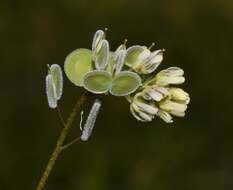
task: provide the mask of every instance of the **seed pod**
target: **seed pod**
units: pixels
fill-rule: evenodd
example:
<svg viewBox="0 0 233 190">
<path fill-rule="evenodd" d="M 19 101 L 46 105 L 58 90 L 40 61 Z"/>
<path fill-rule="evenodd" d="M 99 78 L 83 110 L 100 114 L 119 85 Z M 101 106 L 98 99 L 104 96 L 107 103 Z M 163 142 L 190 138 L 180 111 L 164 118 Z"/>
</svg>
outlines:
<svg viewBox="0 0 233 190">
<path fill-rule="evenodd" d="M 83 85 L 84 83 L 84 88 L 89 91 L 95 94 L 100 94 L 108 92 L 111 86 L 112 82 L 112 76 L 109 72 L 100 70 L 95 70 L 90 72 L 85 75 Z"/>
<path fill-rule="evenodd" d="M 86 74 L 87 73 L 93 70 L 92 63 L 92 53 L 90 50 L 86 49 L 77 49 L 69 54 L 66 58 L 65 60 L 64 67 L 65 73 L 69 80 L 77 86 L 83 87 L 83 78 Z"/>
<path fill-rule="evenodd" d="M 93 59 L 95 63 L 95 66 L 97 70 L 104 70 L 107 66 L 109 62 L 109 44 L 107 40 L 102 40 L 100 43 L 100 47 L 99 51 L 93 52 Z"/>
<path fill-rule="evenodd" d="M 87 141 L 91 135 L 97 118 L 99 111 L 101 107 L 102 102 L 98 99 L 96 99 L 92 107 L 88 117 L 85 124 L 82 132 L 81 139 L 83 141 Z"/>
<path fill-rule="evenodd" d="M 57 107 L 57 100 L 55 92 L 55 88 L 52 75 L 50 74 L 49 73 L 46 77 L 46 93 L 49 107 L 53 109 Z"/>
<path fill-rule="evenodd" d="M 116 55 L 114 67 L 115 72 L 114 73 L 115 75 L 121 72 L 122 69 L 124 65 L 125 61 L 126 54 L 126 50 L 119 50 L 118 54 Z"/>
<path fill-rule="evenodd" d="M 127 71 L 123 71 L 118 74 L 117 74 L 113 80 L 112 85 L 110 91 L 111 94 L 115 96 L 126 96 L 136 91 L 141 84 L 141 79 L 139 75 L 133 72 Z"/>
<path fill-rule="evenodd" d="M 55 96 L 58 101 L 61 98 L 63 90 L 63 78 L 62 71 L 60 66 L 56 64 L 52 64 L 54 65 L 51 65 L 50 69 L 50 73 L 51 73 L 54 85 L 55 91 Z"/>
<path fill-rule="evenodd" d="M 92 47 L 92 51 L 94 52 L 98 52 L 101 46 L 100 42 L 105 38 L 105 34 L 104 31 L 100 30 L 96 31 L 96 32 L 93 38 Z"/>
</svg>

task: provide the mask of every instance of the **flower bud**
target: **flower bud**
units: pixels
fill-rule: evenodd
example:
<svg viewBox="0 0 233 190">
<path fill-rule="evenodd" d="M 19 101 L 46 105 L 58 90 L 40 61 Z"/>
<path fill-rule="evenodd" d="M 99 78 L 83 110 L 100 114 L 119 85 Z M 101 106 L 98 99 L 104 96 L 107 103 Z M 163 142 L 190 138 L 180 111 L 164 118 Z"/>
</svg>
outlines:
<svg viewBox="0 0 233 190">
<path fill-rule="evenodd" d="M 180 84 L 184 83 L 185 79 L 183 76 L 184 72 L 181 68 L 175 67 L 171 67 L 165 70 L 160 71 L 155 77 L 155 83 L 158 85 L 162 86 L 166 86 L 172 84 Z"/>
<path fill-rule="evenodd" d="M 157 114 L 158 110 L 158 109 L 154 104 L 153 102 L 149 102 L 143 99 L 142 95 L 143 94 L 139 93 L 134 96 L 133 101 L 131 104 L 130 108 L 131 112 L 136 119 L 140 121 L 143 121 L 148 122 L 153 120 L 155 114 Z"/>
<path fill-rule="evenodd" d="M 182 117 L 186 114 L 184 112 L 186 111 L 187 107 L 188 106 L 184 103 L 180 103 L 172 101 L 168 99 L 165 100 L 160 102 L 159 105 L 160 109 L 161 109 L 172 114 L 173 115 L 180 117 Z"/>
<path fill-rule="evenodd" d="M 167 123 L 172 123 L 173 122 L 172 117 L 168 112 L 162 110 L 158 110 L 157 116 L 159 117 Z"/>
<path fill-rule="evenodd" d="M 169 93 L 167 89 L 163 87 L 155 86 L 157 85 L 151 85 L 153 86 L 148 86 L 142 91 L 142 95 L 144 99 L 149 100 L 154 100 L 158 102 L 160 101 L 168 95 Z"/>
<path fill-rule="evenodd" d="M 174 101 L 184 103 L 186 104 L 189 104 L 190 100 L 189 94 L 182 89 L 180 88 L 169 88 L 169 92 L 172 100 L 176 100 Z"/>
</svg>

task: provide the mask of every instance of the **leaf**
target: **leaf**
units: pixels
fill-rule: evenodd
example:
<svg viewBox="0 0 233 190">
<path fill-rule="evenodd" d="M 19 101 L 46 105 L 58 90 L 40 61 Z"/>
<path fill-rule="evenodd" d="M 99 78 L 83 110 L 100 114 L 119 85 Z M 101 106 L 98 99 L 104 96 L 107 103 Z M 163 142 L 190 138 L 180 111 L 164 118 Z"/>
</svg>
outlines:
<svg viewBox="0 0 233 190">
<path fill-rule="evenodd" d="M 60 66 L 56 64 L 52 64 L 54 65 L 51 65 L 50 70 L 50 72 L 52 76 L 55 88 L 56 98 L 58 101 L 61 98 L 63 89 L 63 78 L 62 71 Z"/>
<path fill-rule="evenodd" d="M 141 79 L 139 75 L 133 72 L 127 71 L 123 71 L 116 75 L 116 77 L 114 78 L 112 86 L 110 90 L 110 93 L 115 96 L 126 96 L 136 91 L 137 89 L 141 84 Z"/>
<path fill-rule="evenodd" d="M 78 86 L 83 86 L 83 77 L 84 77 L 86 73 L 93 70 L 92 63 L 92 53 L 90 50 L 86 49 L 77 49 L 69 54 L 66 58 L 65 62 L 64 67 L 65 72 L 69 80 L 73 83 Z"/>
<path fill-rule="evenodd" d="M 96 71 L 92 71 L 86 74 L 84 78 L 84 88 L 89 91 L 95 94 L 101 94 L 106 92 L 110 89 L 112 81 L 112 77 L 111 73 L 110 73 L 106 71 L 100 70 L 102 71 L 94 70 Z"/>
</svg>

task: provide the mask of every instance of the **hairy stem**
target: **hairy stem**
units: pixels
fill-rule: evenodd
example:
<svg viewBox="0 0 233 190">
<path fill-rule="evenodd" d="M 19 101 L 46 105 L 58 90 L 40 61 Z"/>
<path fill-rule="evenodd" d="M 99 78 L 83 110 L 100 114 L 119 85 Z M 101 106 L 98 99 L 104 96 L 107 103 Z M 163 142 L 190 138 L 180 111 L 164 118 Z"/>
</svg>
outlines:
<svg viewBox="0 0 233 190">
<path fill-rule="evenodd" d="M 45 186 L 49 176 L 54 166 L 56 161 L 62 150 L 62 147 L 64 142 L 71 127 L 75 117 L 79 111 L 80 111 L 82 106 L 85 102 L 87 100 L 87 96 L 86 93 L 84 93 L 77 102 L 74 107 L 73 110 L 68 118 L 68 119 L 60 134 L 60 135 L 57 140 L 56 146 L 53 151 L 46 167 L 38 184 L 36 188 L 36 190 L 42 190 Z"/>
</svg>

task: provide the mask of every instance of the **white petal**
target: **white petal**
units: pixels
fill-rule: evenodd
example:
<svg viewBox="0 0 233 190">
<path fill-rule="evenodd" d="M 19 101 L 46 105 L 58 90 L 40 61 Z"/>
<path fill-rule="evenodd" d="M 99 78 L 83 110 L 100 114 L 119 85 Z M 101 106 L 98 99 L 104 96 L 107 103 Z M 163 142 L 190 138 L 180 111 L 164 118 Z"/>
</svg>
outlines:
<svg viewBox="0 0 233 190">
<path fill-rule="evenodd" d="M 172 123 L 173 122 L 172 117 L 170 114 L 162 110 L 159 110 L 157 114 L 157 116 L 164 120 L 166 123 Z"/>
<path fill-rule="evenodd" d="M 140 110 L 136 104 L 132 103 L 130 106 L 130 110 L 133 116 L 139 121 L 145 122 L 149 122 L 152 121 L 153 117 L 153 116 L 150 115 L 142 112 Z"/>
<path fill-rule="evenodd" d="M 150 58 L 149 58 L 151 63 L 155 63 L 160 64 L 162 62 L 163 58 L 163 50 L 158 50 L 153 52 L 152 52 L 150 56 Z"/>
<path fill-rule="evenodd" d="M 144 103 L 137 101 L 133 102 L 137 105 L 140 110 L 149 114 L 155 115 L 158 111 L 158 108 L 154 106 Z"/>
<path fill-rule="evenodd" d="M 171 111 L 176 112 L 182 112 L 186 111 L 187 107 L 187 105 L 185 104 L 175 102 L 168 100 L 166 100 L 160 103 L 160 108 L 166 111 L 171 112 Z"/>
<path fill-rule="evenodd" d="M 149 58 L 149 57 L 151 53 L 151 51 L 147 49 L 144 50 L 140 53 L 138 57 L 138 61 L 143 61 L 148 58 Z"/>
</svg>

